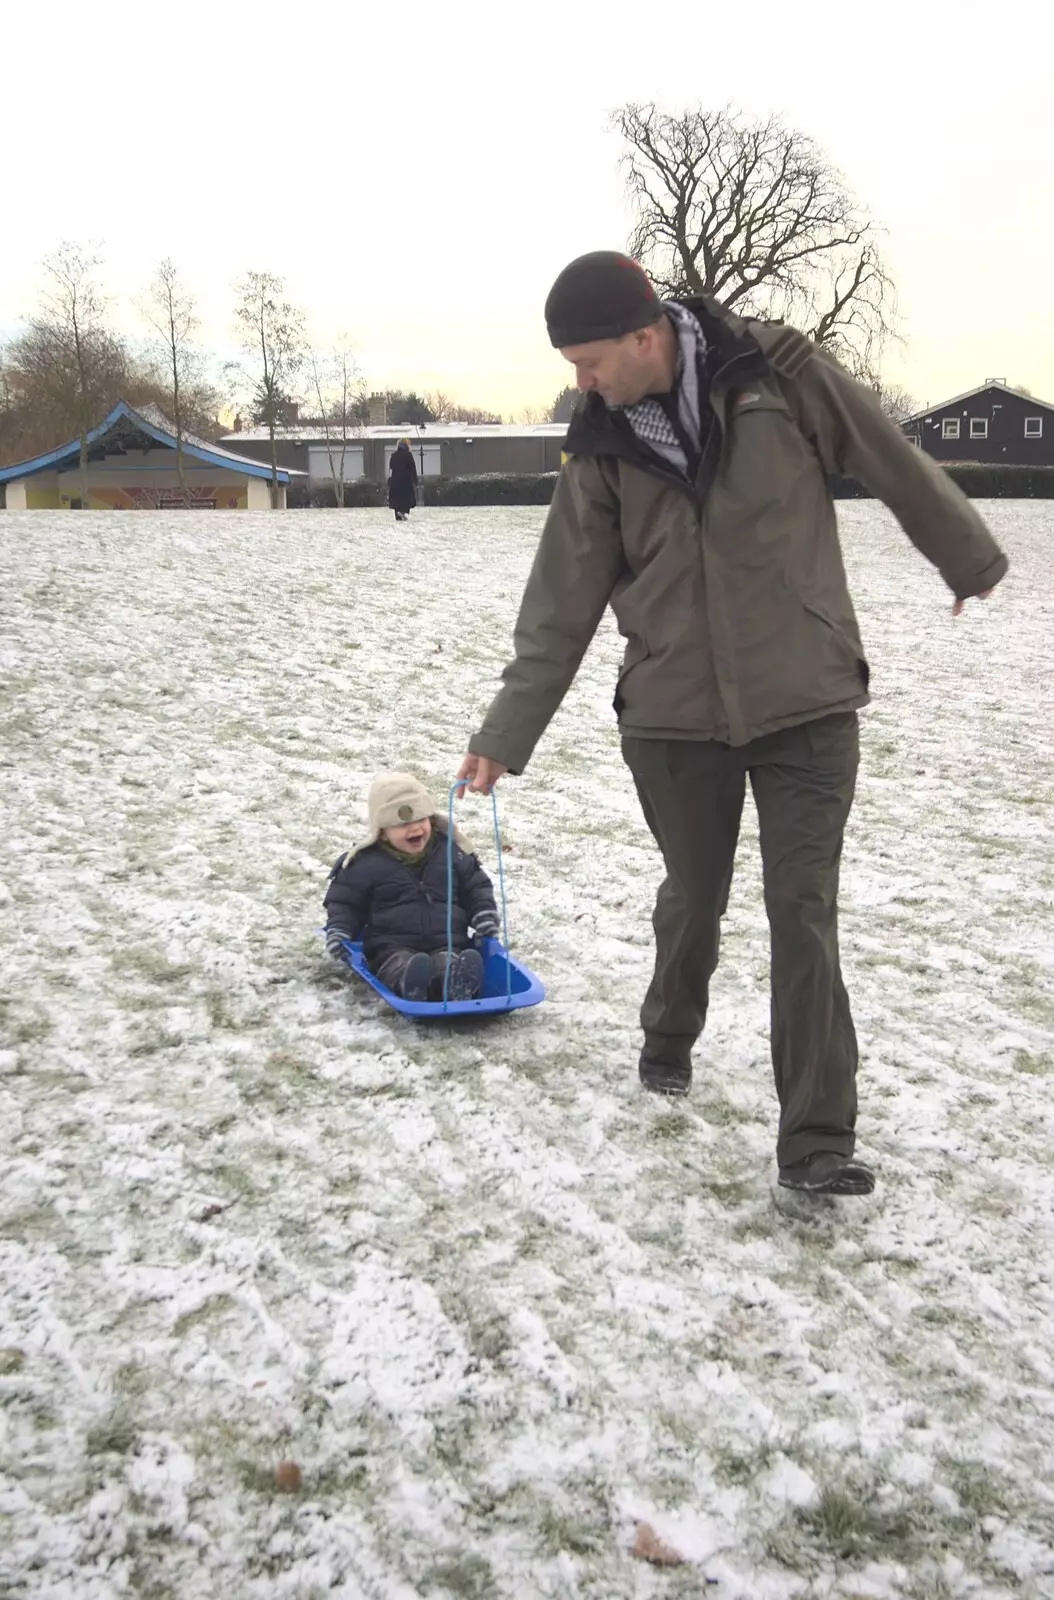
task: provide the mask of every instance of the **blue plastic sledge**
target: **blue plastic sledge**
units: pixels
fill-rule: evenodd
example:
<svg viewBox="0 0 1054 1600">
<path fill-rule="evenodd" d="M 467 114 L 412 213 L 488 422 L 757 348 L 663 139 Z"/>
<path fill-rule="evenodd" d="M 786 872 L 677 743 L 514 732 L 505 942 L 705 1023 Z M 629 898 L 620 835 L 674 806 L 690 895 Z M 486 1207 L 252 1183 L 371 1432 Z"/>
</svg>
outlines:
<svg viewBox="0 0 1054 1600">
<path fill-rule="evenodd" d="M 508 955 L 498 939 L 484 938 L 475 942 L 484 960 L 484 976 L 481 997 L 470 1000 L 440 1000 L 425 1002 L 409 1001 L 388 989 L 366 965 L 360 943 L 349 942 L 345 945 L 349 966 L 395 1011 L 408 1016 L 425 1019 L 435 1019 L 456 1015 L 490 1015 L 539 1004 L 544 998 L 544 987 L 539 978 Z"/>
<path fill-rule="evenodd" d="M 484 970 L 481 996 L 470 1000 L 453 1000 L 446 996 L 434 1001 L 410 1001 L 388 989 L 366 965 L 361 942 L 343 940 L 347 964 L 393 1009 L 401 1014 L 422 1019 L 435 1019 L 457 1015 L 478 1016 L 496 1014 L 536 1005 L 543 1000 L 545 991 L 540 979 L 508 954 L 507 914 L 496 800 L 492 789 L 491 794 L 502 916 L 505 944 L 495 938 L 477 938 L 474 943 L 483 958 Z M 466 780 L 458 780 L 448 794 L 447 869 L 447 951 L 452 953 L 453 855 L 453 802 L 457 789 L 466 785 Z"/>
</svg>

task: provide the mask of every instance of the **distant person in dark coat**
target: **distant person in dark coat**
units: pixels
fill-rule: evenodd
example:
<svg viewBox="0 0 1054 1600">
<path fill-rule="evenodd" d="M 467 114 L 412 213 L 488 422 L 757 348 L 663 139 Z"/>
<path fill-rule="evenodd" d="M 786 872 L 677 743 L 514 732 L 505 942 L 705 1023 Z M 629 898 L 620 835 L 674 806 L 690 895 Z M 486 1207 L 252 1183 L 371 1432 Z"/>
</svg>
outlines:
<svg viewBox="0 0 1054 1600">
<path fill-rule="evenodd" d="M 389 461 L 388 492 L 388 503 L 398 521 L 406 520 L 411 510 L 417 503 L 418 473 L 408 439 L 402 439 Z"/>
</svg>

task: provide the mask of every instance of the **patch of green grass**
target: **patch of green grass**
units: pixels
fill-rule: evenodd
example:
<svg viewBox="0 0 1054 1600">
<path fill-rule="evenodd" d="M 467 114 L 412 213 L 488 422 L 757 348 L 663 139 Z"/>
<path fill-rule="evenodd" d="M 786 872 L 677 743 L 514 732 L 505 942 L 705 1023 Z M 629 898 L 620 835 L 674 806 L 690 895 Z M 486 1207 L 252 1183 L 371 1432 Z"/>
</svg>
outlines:
<svg viewBox="0 0 1054 1600">
<path fill-rule="evenodd" d="M 629 1226 L 626 1231 L 633 1242 L 650 1251 L 659 1250 L 675 1254 L 680 1252 L 684 1244 L 684 1230 L 683 1223 L 676 1219 L 670 1220 L 660 1217 L 643 1219 L 639 1224 Z"/>
<path fill-rule="evenodd" d="M 872 1561 L 893 1562 L 910 1566 L 922 1553 L 924 1530 L 905 1508 L 887 1509 L 879 1506 L 868 1489 L 848 1485 L 824 1487 L 816 1506 L 797 1509 L 771 1532 L 766 1543 L 772 1559 L 796 1572 L 811 1573 L 832 1562 L 840 1566 L 861 1567 Z"/>
<path fill-rule="evenodd" d="M 0 1388 L 0 1405 L 13 1415 L 30 1421 L 33 1427 L 39 1430 L 49 1430 L 58 1426 L 59 1416 L 55 1401 L 49 1396 L 29 1391 L 23 1386 L 10 1385 Z"/>
<path fill-rule="evenodd" d="M 171 1412 L 168 1399 L 159 1383 L 157 1369 L 144 1360 L 136 1358 L 121 1364 L 115 1369 L 112 1380 L 115 1410 L 123 1419 L 137 1414 L 143 1417 L 146 1411 L 153 1417 L 159 1404 L 171 1420 Z M 157 1309 L 155 1305 L 144 1305 L 139 1308 L 146 1314 L 156 1317 Z M 115 1319 L 113 1326 L 120 1326 L 120 1319 Z"/>
<path fill-rule="evenodd" d="M 742 1448 L 736 1441 L 710 1448 L 711 1465 L 715 1481 L 733 1487 L 742 1487 L 754 1482 L 758 1476 L 772 1467 L 775 1457 L 779 1454 L 786 1454 L 786 1446 L 773 1440 L 763 1440 L 747 1448 Z"/>
<path fill-rule="evenodd" d="M 472 1552 L 446 1556 L 429 1567 L 420 1579 L 422 1594 L 428 1595 L 438 1591 L 467 1600 L 488 1600 L 499 1593 L 492 1567 L 484 1557 Z"/>
<path fill-rule="evenodd" d="M 731 1231 L 736 1239 L 741 1240 L 772 1238 L 775 1232 L 773 1215 L 769 1207 L 758 1209 L 744 1216 L 737 1216 L 731 1219 Z"/>
<path fill-rule="evenodd" d="M 517 1252 L 520 1258 L 551 1260 L 555 1242 L 560 1236 L 560 1230 L 538 1213 L 526 1211 L 522 1214 L 520 1235 L 517 1246 Z"/>
<path fill-rule="evenodd" d="M 928 1323 L 933 1328 L 955 1328 L 957 1338 L 987 1339 L 987 1329 L 980 1318 L 959 1307 L 945 1306 L 937 1301 L 922 1307 L 914 1312 L 920 1322 Z"/>
<path fill-rule="evenodd" d="M 55 1210 L 51 1204 L 34 1210 L 18 1213 L 0 1222 L 0 1239 L 8 1239 L 28 1243 L 36 1241 L 52 1241 L 57 1234 L 68 1234 L 68 1224 Z"/>
<path fill-rule="evenodd" d="M 600 1520 L 596 1508 L 591 1508 L 592 1515 L 583 1516 L 545 1504 L 537 1521 L 538 1534 L 548 1553 L 555 1555 L 566 1552 L 576 1556 L 591 1556 L 600 1553 L 610 1540 L 610 1525 L 606 1515 Z"/>
<path fill-rule="evenodd" d="M 938 1466 L 949 1487 L 957 1496 L 965 1516 L 976 1522 L 989 1515 L 1005 1517 L 1012 1515 L 1016 1501 L 1013 1483 L 1006 1475 L 990 1463 L 959 1456 L 942 1455 L 937 1458 Z"/>
<path fill-rule="evenodd" d="M 214 1122 L 202 1127 L 198 1131 L 203 1138 L 222 1136 L 238 1125 L 241 1119 L 237 1113 L 231 1112 L 219 1116 Z"/>
<path fill-rule="evenodd" d="M 27 1009 L 18 1011 L 14 1006 L 5 1006 L 0 1013 L 1 1031 L 12 1044 L 28 1044 L 38 1042 L 46 1038 L 52 1031 L 53 1025 L 50 1019 L 41 1013 Z"/>
<path fill-rule="evenodd" d="M 146 1057 L 180 1047 L 186 1042 L 184 1034 L 180 1031 L 163 1028 L 137 1041 L 129 1047 L 129 1055 L 134 1058 Z"/>
<path fill-rule="evenodd" d="M 647 1137 L 653 1141 L 664 1141 L 680 1137 L 690 1131 L 692 1126 L 692 1119 L 683 1111 L 669 1111 L 653 1119 L 647 1129 Z"/>
<path fill-rule="evenodd" d="M 415 1098 L 416 1090 L 413 1084 L 402 1078 L 395 1078 L 386 1083 L 358 1086 L 355 1091 L 357 1099 L 392 1099 L 397 1100 Z"/>
<path fill-rule="evenodd" d="M 218 1294 L 207 1299 L 199 1306 L 177 1318 L 172 1330 L 174 1337 L 181 1338 L 196 1327 L 204 1323 L 212 1323 L 227 1316 L 237 1310 L 235 1301 L 228 1294 Z"/>
<path fill-rule="evenodd" d="M 753 1177 L 740 1175 L 728 1176 L 718 1172 L 702 1172 L 694 1173 L 694 1183 L 700 1191 L 707 1192 L 726 1209 L 741 1206 L 756 1196 L 757 1182 Z"/>
<path fill-rule="evenodd" d="M 901 1592 L 904 1600 L 956 1600 L 956 1596 L 962 1593 L 961 1589 L 952 1587 L 935 1562 L 921 1563 L 916 1572 L 907 1578 L 906 1585 Z"/>
<path fill-rule="evenodd" d="M 119 1406 L 106 1417 L 93 1424 L 86 1435 L 85 1446 L 86 1454 L 91 1457 L 111 1454 L 125 1456 L 132 1454 L 139 1448 L 140 1432 L 126 1410 Z"/>
<path fill-rule="evenodd" d="M 201 1163 L 196 1170 L 203 1187 L 219 1193 L 227 1206 L 236 1199 L 255 1198 L 262 1190 L 263 1175 L 257 1176 L 248 1165 L 241 1166 L 228 1162 Z"/>
<path fill-rule="evenodd" d="M 513 1349 L 515 1343 L 507 1316 L 492 1305 L 464 1294 L 460 1290 L 440 1291 L 439 1298 L 444 1313 L 462 1336 L 474 1361 L 497 1361 Z"/>
<path fill-rule="evenodd" d="M 711 1098 L 704 1101 L 701 1109 L 703 1119 L 709 1126 L 720 1127 L 741 1125 L 755 1120 L 753 1112 L 735 1105 L 731 1100 Z"/>
<path fill-rule="evenodd" d="M 176 984 L 186 985 L 196 974 L 198 969 L 191 964 L 171 961 L 160 951 L 136 944 L 124 948 L 120 954 L 120 964 L 123 969 L 156 983 L 165 985 Z M 164 1003 L 169 1003 L 166 996 Z"/>
<path fill-rule="evenodd" d="M 1017 1050 L 1013 1058 L 1012 1065 L 1014 1070 L 1020 1073 L 1032 1076 L 1048 1076 L 1054 1073 L 1054 1058 L 1048 1055 L 1034 1056 L 1023 1050 Z"/>
<path fill-rule="evenodd" d="M 128 1574 L 128 1582 L 131 1592 L 145 1600 L 180 1600 L 179 1592 L 158 1575 L 158 1553 L 149 1547 L 155 1540 L 153 1534 L 148 1530 L 145 1536 L 134 1532 L 130 1536 L 129 1542 L 133 1549 Z M 142 1549 L 133 1548 L 144 1543 L 148 1548 Z"/>
</svg>

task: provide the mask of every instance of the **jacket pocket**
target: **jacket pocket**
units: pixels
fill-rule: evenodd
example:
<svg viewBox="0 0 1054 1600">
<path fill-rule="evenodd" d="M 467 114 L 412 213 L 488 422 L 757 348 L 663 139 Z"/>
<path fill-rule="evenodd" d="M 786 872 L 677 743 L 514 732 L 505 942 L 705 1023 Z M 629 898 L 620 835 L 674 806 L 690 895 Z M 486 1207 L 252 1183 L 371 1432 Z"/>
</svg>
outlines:
<svg viewBox="0 0 1054 1600">
<path fill-rule="evenodd" d="M 818 620 L 833 636 L 847 656 L 853 660 L 865 691 L 868 689 L 870 678 L 870 667 L 861 649 L 841 626 L 815 605 L 802 600 L 802 607 L 811 616 Z"/>
<path fill-rule="evenodd" d="M 642 637 L 636 636 L 628 641 L 615 689 L 613 700 L 613 706 L 616 716 L 620 717 L 625 705 L 623 690 L 629 674 L 638 667 L 648 658 L 649 652 L 647 645 Z"/>
</svg>

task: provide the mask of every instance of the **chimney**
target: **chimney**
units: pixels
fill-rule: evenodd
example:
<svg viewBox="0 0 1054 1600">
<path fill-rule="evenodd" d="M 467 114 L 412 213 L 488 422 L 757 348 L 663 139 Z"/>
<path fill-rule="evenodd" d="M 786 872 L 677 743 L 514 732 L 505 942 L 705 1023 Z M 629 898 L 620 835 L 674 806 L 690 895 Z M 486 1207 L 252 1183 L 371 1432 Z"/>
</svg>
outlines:
<svg viewBox="0 0 1054 1600">
<path fill-rule="evenodd" d="M 368 398 L 369 425 L 374 426 L 382 426 L 388 423 L 387 407 L 387 398 L 385 394 L 377 393 L 371 393 Z"/>
</svg>

